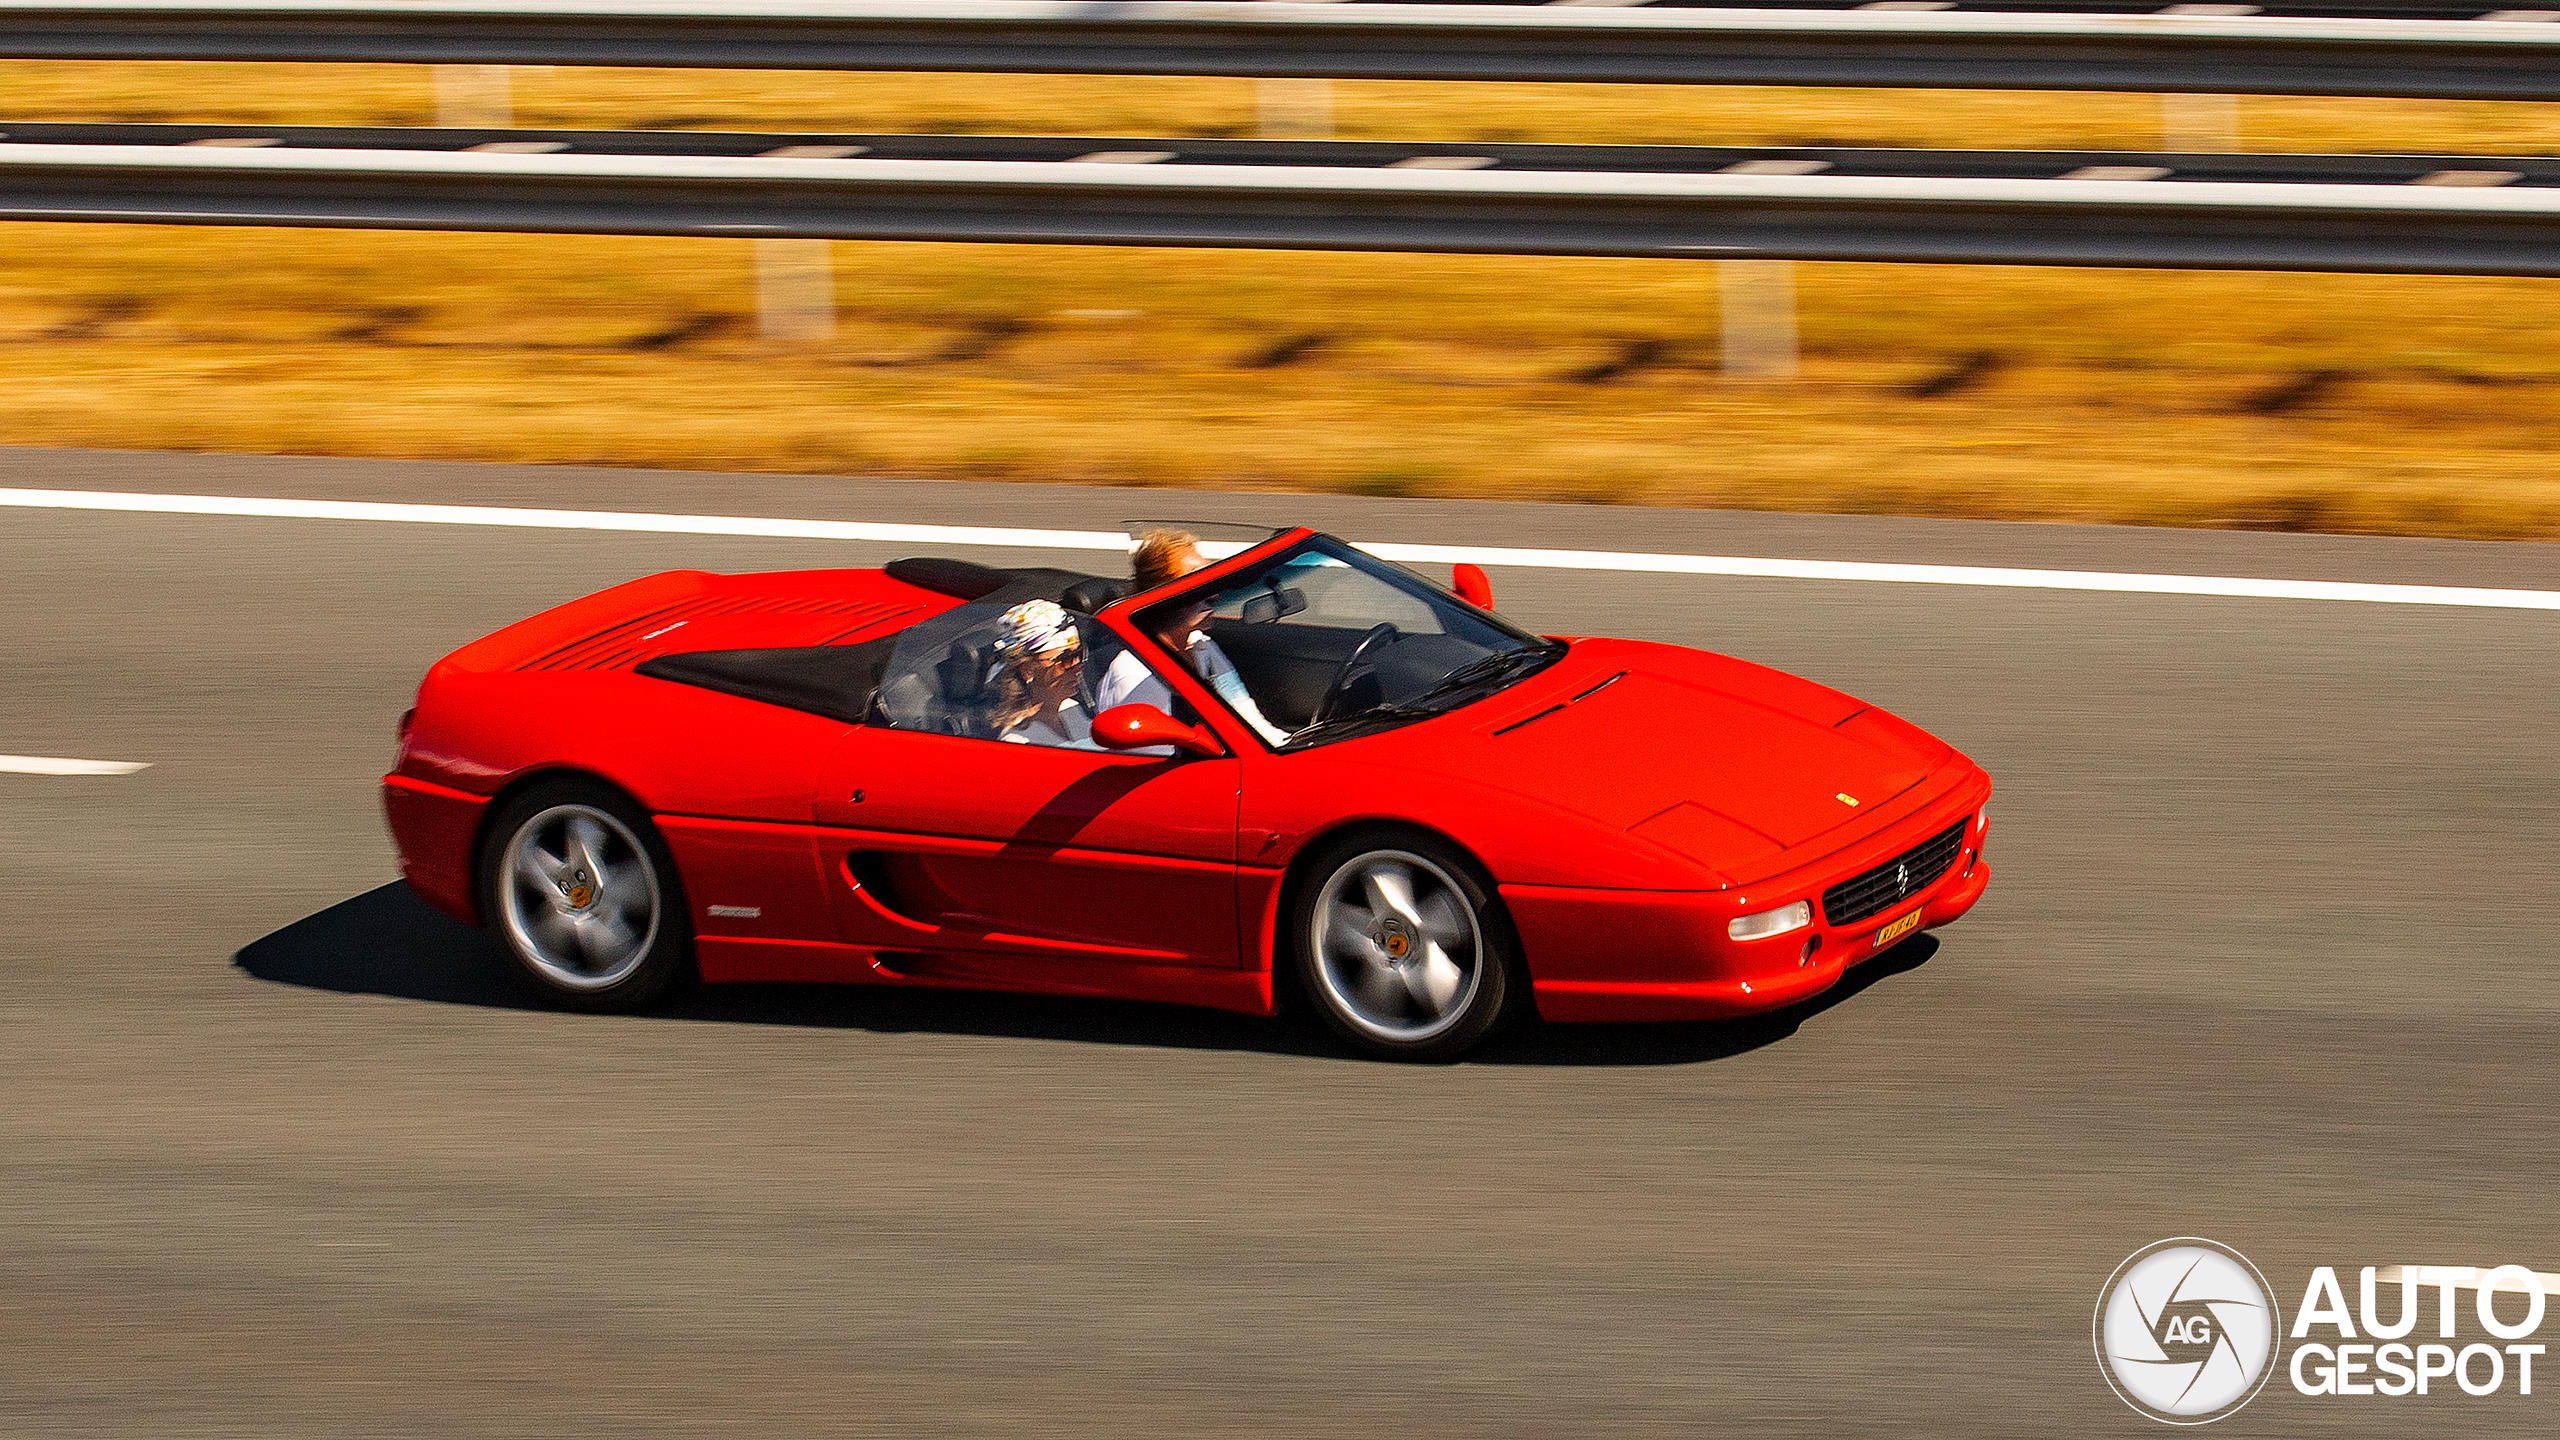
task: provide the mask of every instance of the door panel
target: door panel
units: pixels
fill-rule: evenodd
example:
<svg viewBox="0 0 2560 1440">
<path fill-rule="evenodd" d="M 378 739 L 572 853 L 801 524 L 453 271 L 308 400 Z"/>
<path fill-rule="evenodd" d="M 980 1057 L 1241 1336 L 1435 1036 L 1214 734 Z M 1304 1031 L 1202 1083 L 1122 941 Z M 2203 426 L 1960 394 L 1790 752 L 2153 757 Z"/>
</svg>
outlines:
<svg viewBox="0 0 2560 1440">
<path fill-rule="evenodd" d="M 667 815 L 658 817 L 657 826 L 676 859 L 692 910 L 691 923 L 697 937 L 829 942 L 838 938 L 808 826 Z"/>
<path fill-rule="evenodd" d="M 872 728 L 849 735 L 828 763 L 817 802 L 821 856 L 846 942 L 891 950 L 959 950 L 1229 968 L 1239 965 L 1234 922 L 1238 763 L 1235 759 L 1151 758 Z"/>
</svg>

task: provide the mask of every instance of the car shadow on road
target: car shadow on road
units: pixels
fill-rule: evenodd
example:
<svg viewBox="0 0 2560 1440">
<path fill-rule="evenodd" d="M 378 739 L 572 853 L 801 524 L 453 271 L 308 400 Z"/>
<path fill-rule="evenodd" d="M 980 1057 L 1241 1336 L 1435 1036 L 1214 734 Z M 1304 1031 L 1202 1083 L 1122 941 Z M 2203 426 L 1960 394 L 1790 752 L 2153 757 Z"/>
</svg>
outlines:
<svg viewBox="0 0 2560 1440">
<path fill-rule="evenodd" d="M 1350 1054 L 1301 1017 L 1275 1019 L 1147 1002 L 860 985 L 738 984 L 697 987 L 673 1003 L 636 1019 L 845 1028 L 881 1033 L 922 1032 L 1343 1058 Z M 543 1009 L 545 1004 L 517 979 L 494 939 L 435 910 L 397 881 L 305 917 L 242 948 L 233 959 L 239 969 L 260 980 L 321 990 L 494 1008 Z M 1925 935 L 1855 969 L 1843 982 L 1813 1001 L 1772 1014 L 1724 1022 L 1527 1026 L 1477 1051 L 1470 1063 L 1559 1066 L 1678 1065 L 1725 1059 L 1786 1039 L 1808 1022 L 1881 982 L 1927 963 L 1937 943 Z"/>
</svg>

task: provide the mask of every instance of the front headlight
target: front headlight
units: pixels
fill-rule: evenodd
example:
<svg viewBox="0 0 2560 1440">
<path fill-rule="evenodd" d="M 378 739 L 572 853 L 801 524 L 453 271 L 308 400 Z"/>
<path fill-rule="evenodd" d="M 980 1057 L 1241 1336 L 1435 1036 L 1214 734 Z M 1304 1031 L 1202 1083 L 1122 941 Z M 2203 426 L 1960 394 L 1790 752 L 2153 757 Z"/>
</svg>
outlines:
<svg viewBox="0 0 2560 1440">
<path fill-rule="evenodd" d="M 1751 940 L 1770 937 L 1808 926 L 1811 922 L 1812 910 L 1809 901 L 1800 901 L 1787 906 L 1734 919 L 1728 923 L 1728 937 L 1737 940 Z"/>
</svg>

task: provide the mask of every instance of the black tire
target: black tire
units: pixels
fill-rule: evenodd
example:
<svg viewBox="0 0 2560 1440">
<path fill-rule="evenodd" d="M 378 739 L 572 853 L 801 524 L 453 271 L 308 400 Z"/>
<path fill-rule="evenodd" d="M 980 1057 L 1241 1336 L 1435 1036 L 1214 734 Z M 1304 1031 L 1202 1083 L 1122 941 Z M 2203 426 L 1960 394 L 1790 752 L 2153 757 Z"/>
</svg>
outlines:
<svg viewBox="0 0 2560 1440">
<path fill-rule="evenodd" d="M 1339 837 L 1308 858 L 1294 887 L 1281 948 L 1311 1009 L 1333 1034 L 1369 1055 L 1424 1064 L 1452 1061 L 1472 1050 L 1523 1007 L 1526 990 L 1513 933 L 1490 881 L 1472 859 L 1445 841 L 1417 831 L 1369 829 Z"/>
<path fill-rule="evenodd" d="M 482 916 L 526 984 L 552 1005 L 584 1012 L 629 1012 L 659 1003 L 696 978 L 689 910 L 674 859 L 647 813 L 624 793 L 591 778 L 565 777 L 538 783 L 507 801 L 492 819 L 482 846 L 477 877 Z"/>
</svg>

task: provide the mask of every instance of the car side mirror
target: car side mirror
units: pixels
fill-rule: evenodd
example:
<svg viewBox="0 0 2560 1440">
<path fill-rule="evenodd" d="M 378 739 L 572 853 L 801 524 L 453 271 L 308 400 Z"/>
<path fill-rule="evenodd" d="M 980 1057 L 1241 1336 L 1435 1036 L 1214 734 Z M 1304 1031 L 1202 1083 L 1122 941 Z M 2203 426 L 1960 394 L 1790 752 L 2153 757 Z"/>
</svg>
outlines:
<svg viewBox="0 0 2560 1440">
<path fill-rule="evenodd" d="M 1457 562 L 1452 569 L 1452 588 L 1459 597 L 1477 608 L 1489 611 L 1493 608 L 1493 597 L 1489 579 L 1483 569 L 1473 564 Z"/>
<path fill-rule="evenodd" d="M 1096 716 L 1090 731 L 1094 742 L 1111 750 L 1128 750 L 1170 745 L 1179 751 L 1204 756 L 1220 755 L 1223 747 L 1210 733 L 1198 726 L 1185 724 L 1152 704 L 1132 703 L 1113 707 Z"/>
</svg>

